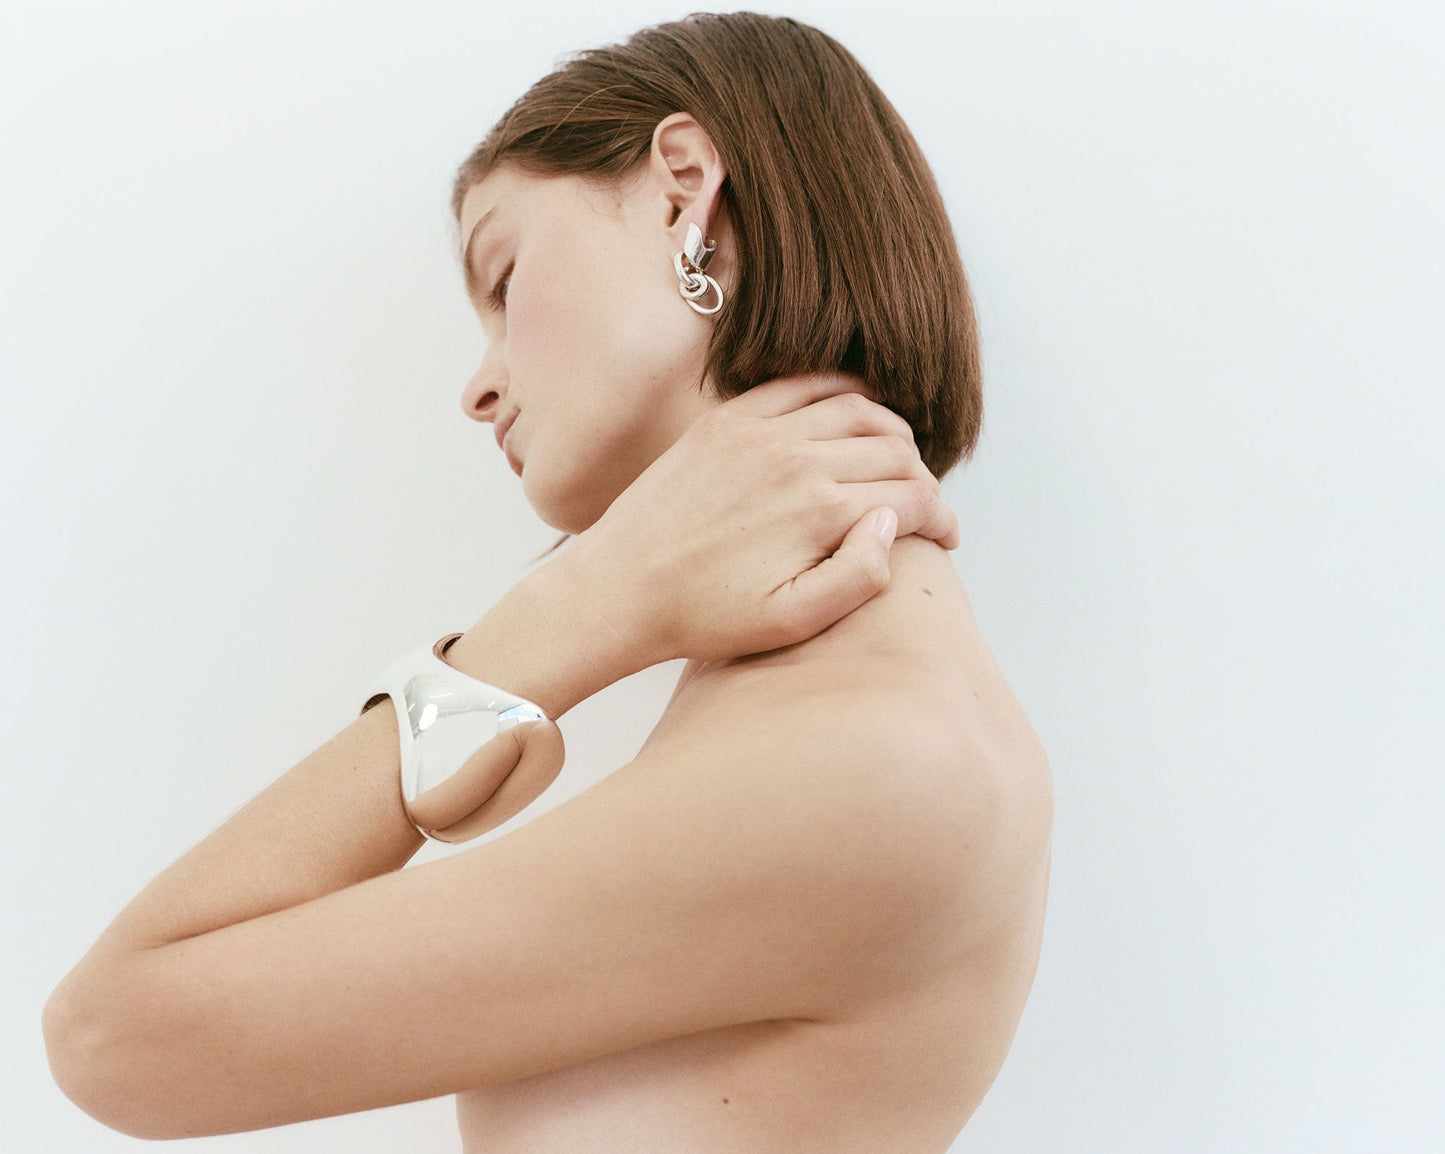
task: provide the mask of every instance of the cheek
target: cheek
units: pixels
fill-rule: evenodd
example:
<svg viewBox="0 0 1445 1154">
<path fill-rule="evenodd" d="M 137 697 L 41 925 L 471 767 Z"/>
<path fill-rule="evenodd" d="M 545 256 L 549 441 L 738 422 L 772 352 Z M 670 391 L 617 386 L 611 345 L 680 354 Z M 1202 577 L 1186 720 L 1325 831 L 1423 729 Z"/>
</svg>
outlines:
<svg viewBox="0 0 1445 1154">
<path fill-rule="evenodd" d="M 677 278 L 668 258 L 630 236 L 600 225 L 590 229 L 563 229 L 565 237 L 541 236 L 523 255 L 508 294 L 508 342 L 527 349 L 527 361 L 563 380 L 570 373 L 614 378 L 624 392 L 651 391 L 660 376 L 674 376 L 693 367 L 692 362 L 705 346 L 710 326 L 690 310 L 677 289 Z"/>
<path fill-rule="evenodd" d="M 597 345 L 609 317 L 608 290 L 599 291 L 601 277 L 594 267 L 597 261 L 578 258 L 569 259 L 568 254 L 544 249 L 526 254 L 528 269 L 509 285 L 508 308 L 508 339 L 526 340 L 528 349 L 541 352 L 552 350 L 558 354 L 557 359 L 574 356 L 579 348 Z"/>
<path fill-rule="evenodd" d="M 569 308 L 564 292 L 548 282 L 552 279 L 544 275 L 528 277 L 515 276 L 508 290 L 506 318 L 506 335 L 511 369 L 531 378 L 548 360 L 568 343 L 571 324 L 568 314 Z M 521 385 L 526 391 L 526 380 Z"/>
<path fill-rule="evenodd" d="M 534 411 L 539 434 L 543 427 L 566 431 L 578 422 L 595 423 L 600 409 L 616 394 L 610 382 L 620 377 L 615 346 L 609 338 L 617 321 L 576 273 L 560 276 L 543 274 L 509 289 L 507 325 L 508 368 L 520 406 Z"/>
<path fill-rule="evenodd" d="M 699 373 L 710 326 L 687 307 L 670 267 L 654 268 L 635 244 L 598 246 L 585 252 L 564 254 L 554 246 L 529 252 L 525 274 L 516 276 L 509 288 L 507 326 L 509 368 L 522 409 L 530 411 L 523 488 L 537 510 L 577 501 L 580 486 L 625 487 L 657 452 L 656 426 L 671 429 L 677 423 L 667 415 L 674 401 L 684 394 Z"/>
<path fill-rule="evenodd" d="M 634 260 L 625 270 L 619 267 L 616 279 L 599 287 L 604 306 L 595 322 L 606 336 L 607 369 L 623 374 L 618 380 L 640 405 L 648 408 L 667 404 L 674 393 L 686 389 L 700 371 L 711 326 L 691 310 L 677 290 L 677 280 L 670 267 L 661 270 Z"/>
</svg>

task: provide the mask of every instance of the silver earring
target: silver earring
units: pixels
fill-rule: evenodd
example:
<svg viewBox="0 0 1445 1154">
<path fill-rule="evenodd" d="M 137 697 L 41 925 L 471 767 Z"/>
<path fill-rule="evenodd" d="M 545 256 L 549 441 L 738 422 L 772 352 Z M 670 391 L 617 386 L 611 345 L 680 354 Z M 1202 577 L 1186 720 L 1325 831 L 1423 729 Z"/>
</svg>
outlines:
<svg viewBox="0 0 1445 1154">
<path fill-rule="evenodd" d="M 679 291 L 690 307 L 699 314 L 712 315 L 721 309 L 724 299 L 723 290 L 716 280 L 703 272 L 716 250 L 716 242 L 704 246 L 702 231 L 693 222 L 688 228 L 683 249 L 674 255 L 674 266 L 679 279 Z M 710 289 L 716 293 L 716 303 L 709 308 L 697 303 Z M 690 269 L 684 267 L 684 259 L 691 265 Z"/>
</svg>

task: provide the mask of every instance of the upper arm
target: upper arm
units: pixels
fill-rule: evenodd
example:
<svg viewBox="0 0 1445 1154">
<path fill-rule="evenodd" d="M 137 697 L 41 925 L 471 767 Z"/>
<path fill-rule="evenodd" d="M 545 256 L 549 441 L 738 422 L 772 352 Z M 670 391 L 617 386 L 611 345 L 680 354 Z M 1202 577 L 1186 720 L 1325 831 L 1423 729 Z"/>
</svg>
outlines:
<svg viewBox="0 0 1445 1154">
<path fill-rule="evenodd" d="M 806 711 L 740 725 L 657 743 L 594 787 L 505 836 L 444 859 L 378 877 L 310 902 L 150 951 L 136 962 L 127 1010 L 137 1027 L 124 1041 L 125 1067 L 107 1098 L 131 1113 L 109 1124 L 151 1136 L 230 1132 L 398 1103 L 514 1079 L 661 1039 L 753 1021 L 826 1015 L 871 986 L 903 975 L 912 945 L 949 915 L 950 872 L 940 864 L 937 792 L 943 751 L 917 737 L 883 732 L 874 717 L 839 718 L 835 707 L 825 725 L 808 723 Z"/>
</svg>

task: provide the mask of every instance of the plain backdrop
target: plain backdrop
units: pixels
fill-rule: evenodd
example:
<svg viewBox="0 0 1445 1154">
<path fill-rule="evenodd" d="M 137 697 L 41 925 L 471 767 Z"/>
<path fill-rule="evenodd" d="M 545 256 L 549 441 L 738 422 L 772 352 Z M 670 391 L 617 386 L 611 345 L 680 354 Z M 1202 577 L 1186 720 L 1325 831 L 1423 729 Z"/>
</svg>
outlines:
<svg viewBox="0 0 1445 1154">
<path fill-rule="evenodd" d="M 853 49 L 913 128 L 943 188 L 977 299 L 986 348 L 986 426 L 977 457 L 944 485 L 964 531 L 955 559 L 987 638 L 1051 756 L 1058 801 L 1050 914 L 1036 986 L 1001 1077 L 953 1149 L 959 1152 L 1421 1152 L 1445 1149 L 1442 879 L 1442 367 L 1445 33 L 1438 4 L 1328 2 L 855 4 L 809 0 L 788 7 Z M 141 1146 L 82 1115 L 50 1082 L 38 1023 L 44 998 L 121 907 L 155 874 L 356 715 L 367 683 L 398 652 L 474 622 L 556 537 L 530 510 L 486 428 L 463 418 L 458 397 L 485 344 L 462 287 L 447 200 L 455 167 L 509 103 L 563 55 L 689 11 L 656 3 L 11 3 L 0 36 L 0 483 L 5 819 L 2 1149 L 90 1154 Z M 564 718 L 570 761 L 553 789 L 497 837 L 585 788 L 635 754 L 679 672 L 673 663 L 631 678 Z M 264 1132 L 173 1144 L 180 1151 L 458 1151 L 450 1098 Z"/>
</svg>

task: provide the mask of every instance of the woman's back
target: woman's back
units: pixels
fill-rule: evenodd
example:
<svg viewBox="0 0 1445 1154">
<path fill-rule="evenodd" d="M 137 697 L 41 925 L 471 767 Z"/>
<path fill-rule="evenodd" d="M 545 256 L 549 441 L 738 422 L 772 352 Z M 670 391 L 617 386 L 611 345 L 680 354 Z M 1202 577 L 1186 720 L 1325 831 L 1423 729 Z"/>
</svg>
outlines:
<svg viewBox="0 0 1445 1154">
<path fill-rule="evenodd" d="M 967 596 L 946 551 L 924 538 L 907 537 L 894 544 L 888 589 L 812 640 L 774 652 L 710 665 L 688 664 L 666 709 L 629 771 L 655 772 L 659 786 L 668 767 L 729 744 L 737 730 L 829 728 L 864 713 L 885 730 L 900 716 L 931 727 L 955 753 L 900 782 L 897 771 L 839 758 L 835 777 L 779 763 L 761 820 L 778 821 L 779 800 L 796 815 L 786 826 L 797 839 L 816 838 L 851 856 L 878 856 L 881 885 L 899 867 L 936 880 L 942 917 L 919 913 L 920 932 L 858 952 L 853 973 L 830 985 L 810 1016 L 747 1023 L 676 1038 L 458 1095 L 459 1120 L 468 1153 L 538 1151 L 906 1151 L 945 1150 L 993 1082 L 1010 1044 L 1036 968 L 1047 892 L 1052 793 L 1046 756 L 973 621 Z M 830 801 L 829 789 L 878 790 L 903 808 L 898 828 L 860 828 Z M 687 999 L 687 990 L 657 990 L 658 998 Z M 707 805 L 707 786 L 700 784 L 695 803 Z"/>
</svg>

